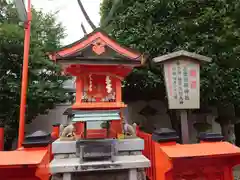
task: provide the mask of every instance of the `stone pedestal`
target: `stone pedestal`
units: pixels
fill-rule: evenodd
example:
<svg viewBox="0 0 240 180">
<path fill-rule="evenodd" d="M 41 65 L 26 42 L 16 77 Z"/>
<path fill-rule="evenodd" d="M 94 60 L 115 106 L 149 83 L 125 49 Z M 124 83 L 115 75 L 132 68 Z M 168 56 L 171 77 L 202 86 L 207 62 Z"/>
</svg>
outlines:
<svg viewBox="0 0 240 180">
<path fill-rule="evenodd" d="M 107 160 L 91 161 L 81 162 L 79 158 L 76 154 L 76 141 L 55 141 L 52 146 L 52 150 L 54 155 L 54 158 L 50 165 L 50 169 L 53 176 L 53 180 L 73 180 L 81 178 L 81 180 L 103 180 L 107 179 L 112 180 L 145 180 L 144 168 L 150 167 L 150 162 L 141 152 L 144 148 L 144 140 L 137 138 L 135 139 L 128 139 L 118 140 L 116 145 L 118 152 L 115 158 L 115 161 Z"/>
</svg>

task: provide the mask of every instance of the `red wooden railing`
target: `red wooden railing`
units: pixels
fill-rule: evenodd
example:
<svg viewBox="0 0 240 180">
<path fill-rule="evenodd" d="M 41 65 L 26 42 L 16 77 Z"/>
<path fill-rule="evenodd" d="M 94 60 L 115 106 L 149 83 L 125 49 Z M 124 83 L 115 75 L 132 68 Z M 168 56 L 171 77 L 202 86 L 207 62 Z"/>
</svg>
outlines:
<svg viewBox="0 0 240 180">
<path fill-rule="evenodd" d="M 156 176 L 155 163 L 154 153 L 155 154 L 153 143 L 155 143 L 152 140 L 152 135 L 139 130 L 138 126 L 137 128 L 137 136 L 143 139 L 144 141 L 144 148 L 143 152 L 142 152 L 144 156 L 145 156 L 149 159 L 151 163 L 151 167 L 147 168 L 146 171 L 146 176 L 147 176 L 149 180 L 156 180 Z"/>
</svg>

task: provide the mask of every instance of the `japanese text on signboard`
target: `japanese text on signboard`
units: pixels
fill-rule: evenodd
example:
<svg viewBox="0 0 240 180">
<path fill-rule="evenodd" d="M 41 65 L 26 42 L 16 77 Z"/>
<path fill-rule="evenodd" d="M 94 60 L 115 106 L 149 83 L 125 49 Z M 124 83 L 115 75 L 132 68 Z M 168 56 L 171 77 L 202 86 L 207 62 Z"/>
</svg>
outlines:
<svg viewBox="0 0 240 180">
<path fill-rule="evenodd" d="M 177 109 L 186 108 L 184 109 L 194 108 L 198 108 L 199 104 L 199 65 L 193 62 L 181 60 L 178 60 L 165 64 L 164 69 L 165 67 L 165 80 L 166 82 L 170 108 Z"/>
</svg>

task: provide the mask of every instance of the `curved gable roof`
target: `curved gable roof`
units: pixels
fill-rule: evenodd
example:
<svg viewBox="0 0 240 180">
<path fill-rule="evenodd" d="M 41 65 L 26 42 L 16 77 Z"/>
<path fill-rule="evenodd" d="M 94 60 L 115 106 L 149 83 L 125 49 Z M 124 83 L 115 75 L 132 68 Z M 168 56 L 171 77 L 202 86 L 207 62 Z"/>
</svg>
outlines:
<svg viewBox="0 0 240 180">
<path fill-rule="evenodd" d="M 102 30 L 98 28 L 91 33 L 87 35 L 81 39 L 71 44 L 64 47 L 63 47 L 56 52 L 50 53 L 49 57 L 50 57 L 51 60 L 59 60 L 65 58 L 65 59 L 69 57 L 74 57 L 76 53 L 82 52 L 87 48 L 93 45 L 96 41 L 100 39 L 103 43 L 104 41 L 104 46 L 105 46 L 111 49 L 116 53 L 122 56 L 126 59 L 144 62 L 145 61 L 145 57 L 140 53 L 132 49 L 121 46 L 106 33 Z"/>
</svg>

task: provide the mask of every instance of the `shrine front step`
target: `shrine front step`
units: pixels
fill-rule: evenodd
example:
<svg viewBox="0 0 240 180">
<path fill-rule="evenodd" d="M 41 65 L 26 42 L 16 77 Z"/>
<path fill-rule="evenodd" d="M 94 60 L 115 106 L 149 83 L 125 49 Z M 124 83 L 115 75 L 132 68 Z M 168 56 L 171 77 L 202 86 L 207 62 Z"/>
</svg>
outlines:
<svg viewBox="0 0 240 180">
<path fill-rule="evenodd" d="M 90 172 L 94 172 L 95 177 L 96 176 L 100 175 L 103 171 L 108 174 L 109 172 L 108 180 L 110 180 L 115 179 L 116 175 L 117 176 L 121 179 L 126 179 L 124 178 L 125 176 L 127 180 L 144 180 L 145 178 L 144 168 L 148 167 L 150 166 L 150 162 L 145 156 L 141 155 L 133 155 L 129 156 L 116 156 L 116 161 L 112 162 L 113 161 L 100 161 L 79 163 L 79 158 L 55 159 L 51 162 L 50 167 L 51 172 L 53 175 L 62 174 L 63 178 L 61 179 L 66 180 L 74 180 L 74 176 L 75 177 L 81 178 L 83 180 L 87 180 L 90 178 L 86 176 L 86 173 Z M 114 174 L 115 172 L 115 177 L 110 174 Z M 110 177 L 114 177 L 115 178 L 110 178 Z M 76 172 L 78 175 L 76 176 Z M 126 173 L 121 173 L 124 172 Z"/>
<path fill-rule="evenodd" d="M 101 172 L 89 173 L 75 173 L 71 174 L 71 176 L 72 180 L 80 180 L 78 179 L 85 180 L 113 180 L 111 179 L 118 180 L 128 180 L 128 171 L 124 170 L 120 171 L 121 170 L 117 171 L 111 171 L 106 173 L 106 171 Z M 56 175 L 51 179 L 54 180 L 61 180 L 63 179 L 62 175 Z"/>
<path fill-rule="evenodd" d="M 74 173 L 67 175 L 70 176 L 71 180 L 80 180 L 78 179 L 85 180 L 129 180 L 129 176 L 131 176 L 130 172 L 127 170 L 120 170 L 116 171 L 102 171 L 104 172 L 99 171 L 94 173 Z M 138 169 L 137 172 L 137 180 L 146 180 L 146 175 L 145 177 L 144 169 Z M 54 175 L 51 180 L 63 180 L 63 174 L 57 174 L 59 175 Z M 68 176 L 67 178 L 69 178 Z"/>
<path fill-rule="evenodd" d="M 130 156 L 116 156 L 116 160 L 114 162 L 110 161 L 95 161 L 85 162 L 81 164 L 79 162 L 79 158 L 56 159 L 53 160 L 50 165 L 51 172 L 54 174 L 59 173 L 85 172 L 94 171 L 118 170 L 129 169 L 134 169 L 145 168 L 150 166 L 150 162 L 145 156 L 141 155 L 134 155 Z"/>
</svg>

